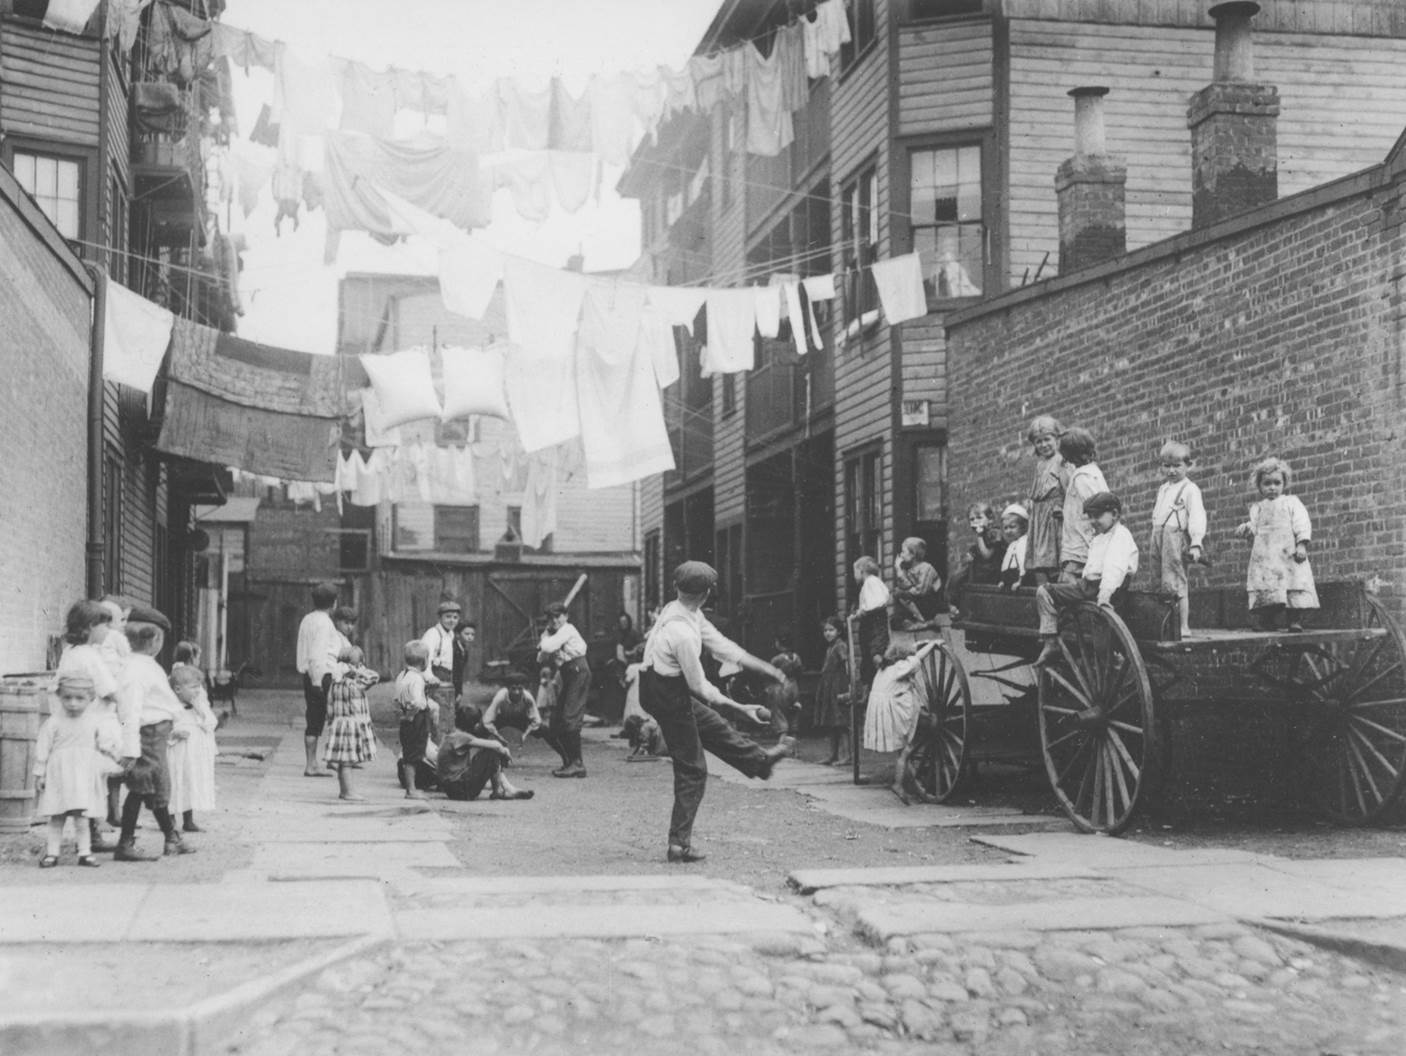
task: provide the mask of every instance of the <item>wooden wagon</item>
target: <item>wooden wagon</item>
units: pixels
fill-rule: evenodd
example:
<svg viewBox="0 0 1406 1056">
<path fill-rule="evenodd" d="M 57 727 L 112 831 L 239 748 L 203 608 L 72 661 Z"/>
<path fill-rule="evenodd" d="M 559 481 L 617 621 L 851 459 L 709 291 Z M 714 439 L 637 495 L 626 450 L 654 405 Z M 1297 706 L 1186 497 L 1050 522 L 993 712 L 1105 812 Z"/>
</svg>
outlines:
<svg viewBox="0 0 1406 1056">
<path fill-rule="evenodd" d="M 1266 633 L 1249 629 L 1244 590 L 1192 591 L 1192 636 L 1181 638 L 1174 598 L 1131 590 L 1114 612 L 1083 602 L 1060 612 L 1058 660 L 1033 672 L 1029 665 L 1040 647 L 1034 589 L 967 588 L 953 630 L 963 633 L 965 654 L 1001 657 L 1001 662 L 976 675 L 1001 686 L 1005 705 L 1034 711 L 1040 760 L 1060 805 L 1080 830 L 1116 834 L 1128 824 L 1167 766 L 1166 729 L 1179 708 L 1198 702 L 1229 710 L 1246 703 L 1269 708 L 1284 724 L 1299 789 L 1305 801 L 1339 824 L 1369 824 L 1386 813 L 1406 783 L 1406 637 L 1381 602 L 1358 582 L 1335 582 L 1319 585 L 1321 607 L 1303 633 Z M 915 683 L 925 703 L 909 765 L 909 780 L 939 803 L 955 795 L 983 755 L 969 675 L 949 640 L 923 642 Z"/>
</svg>

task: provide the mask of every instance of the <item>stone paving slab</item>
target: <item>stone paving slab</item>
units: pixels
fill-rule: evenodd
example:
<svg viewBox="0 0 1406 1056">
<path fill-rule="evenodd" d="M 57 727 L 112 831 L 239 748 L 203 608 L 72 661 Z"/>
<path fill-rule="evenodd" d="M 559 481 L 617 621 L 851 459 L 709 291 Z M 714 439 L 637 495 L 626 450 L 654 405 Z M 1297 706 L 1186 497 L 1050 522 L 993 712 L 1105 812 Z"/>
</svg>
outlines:
<svg viewBox="0 0 1406 1056">
<path fill-rule="evenodd" d="M 861 910 L 855 924 L 862 933 L 882 942 L 897 936 L 965 932 L 1098 930 L 1137 927 L 1191 926 L 1228 920 L 1227 915 L 1211 908 L 1168 897 L 1113 897 L 1102 898 L 1062 899 L 996 905 L 984 904 L 925 902 L 890 903 Z"/>
<path fill-rule="evenodd" d="M 1270 918 L 1310 920 L 1406 915 L 1406 890 L 1400 891 L 1392 906 L 1384 903 L 1382 890 L 1356 891 L 1289 874 L 1259 862 L 1247 864 L 1227 863 L 1205 868 L 1135 869 L 1119 871 L 1119 879 L 1129 885 L 1192 902 L 1243 919 Z"/>
<path fill-rule="evenodd" d="M 1379 888 L 1389 890 L 1406 891 L 1406 858 L 1396 857 L 1361 859 L 1287 859 L 1266 857 L 1265 862 L 1278 871 L 1319 881 L 1326 884 L 1354 889 Z"/>
<path fill-rule="evenodd" d="M 274 883 L 245 883 L 156 887 L 140 908 L 125 934 L 128 941 L 246 941 L 340 937 L 368 935 L 390 936 L 392 928 L 382 886 L 374 881 L 353 880 L 336 882 Z"/>
<path fill-rule="evenodd" d="M 691 891 L 726 892 L 732 895 L 750 894 L 750 889 L 742 885 L 699 875 L 657 874 L 632 876 L 594 875 L 559 876 L 525 876 L 439 877 L 421 878 L 412 883 L 396 885 L 399 890 L 408 894 L 480 896 L 533 894 L 546 895 L 588 892 L 620 892 L 623 897 L 633 893 L 664 891 L 672 893 Z"/>
<path fill-rule="evenodd" d="M 382 844 L 378 849 L 338 843 L 285 843 L 261 845 L 256 850 L 248 872 L 274 879 L 296 879 L 346 877 L 367 878 L 388 878 L 403 874 L 409 870 L 426 867 L 457 868 L 461 864 L 442 842 Z"/>
<path fill-rule="evenodd" d="M 804 895 L 826 888 L 856 886 L 894 886 L 912 884 L 1030 881 L 1068 879 L 1093 879 L 1102 876 L 1098 870 L 1074 865 L 1034 863 L 1005 864 L 825 869 L 801 869 L 790 872 L 788 882 Z"/>
<path fill-rule="evenodd" d="M 500 908 L 468 909 L 450 912 L 443 909 L 399 911 L 393 915 L 398 936 L 405 941 L 473 939 L 480 940 L 511 938 L 547 939 L 651 937 L 677 935 L 738 935 L 794 933 L 815 934 L 811 920 L 794 906 L 756 901 L 726 900 L 677 905 L 615 904 L 610 906 L 558 904 L 505 909 Z"/>
<path fill-rule="evenodd" d="M 331 816 L 270 821 L 268 831 L 260 835 L 261 842 L 269 844 L 322 843 L 390 844 L 443 841 L 451 837 L 451 828 L 445 819 L 434 813 L 416 816 L 396 818 L 369 818 L 358 816 Z"/>
<path fill-rule="evenodd" d="M 0 897 L 0 944 L 110 941 L 124 935 L 153 886 L 148 884 L 115 884 L 62 886 L 50 885 L 6 887 Z"/>
<path fill-rule="evenodd" d="M 974 842 L 1023 855 L 1036 856 L 1050 862 L 1068 862 L 1083 866 L 1113 869 L 1149 867 L 1176 867 L 1261 862 L 1265 856 L 1243 851 L 1214 849 L 1180 850 L 1098 835 L 1065 832 L 1006 835 L 999 834 L 972 836 Z"/>
</svg>

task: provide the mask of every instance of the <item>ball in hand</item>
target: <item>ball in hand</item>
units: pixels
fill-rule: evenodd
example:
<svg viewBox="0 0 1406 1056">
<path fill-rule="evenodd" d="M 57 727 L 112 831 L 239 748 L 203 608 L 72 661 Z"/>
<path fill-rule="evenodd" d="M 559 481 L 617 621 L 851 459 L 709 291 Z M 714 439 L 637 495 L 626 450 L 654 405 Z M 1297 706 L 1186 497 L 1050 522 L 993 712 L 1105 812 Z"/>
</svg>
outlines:
<svg viewBox="0 0 1406 1056">
<path fill-rule="evenodd" d="M 772 720 L 771 711 L 765 707 L 758 707 L 755 716 L 758 723 L 764 725 L 769 725 Z"/>
</svg>

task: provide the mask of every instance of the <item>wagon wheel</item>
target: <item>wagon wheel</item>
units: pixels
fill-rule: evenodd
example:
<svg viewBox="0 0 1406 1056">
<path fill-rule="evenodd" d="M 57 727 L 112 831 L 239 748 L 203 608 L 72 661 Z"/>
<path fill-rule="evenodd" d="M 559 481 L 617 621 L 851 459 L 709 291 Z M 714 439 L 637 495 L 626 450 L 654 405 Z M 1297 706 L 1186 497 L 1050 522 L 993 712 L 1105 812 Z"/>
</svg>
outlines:
<svg viewBox="0 0 1406 1056">
<path fill-rule="evenodd" d="M 1064 810 L 1081 830 L 1116 834 L 1127 825 L 1157 770 L 1158 755 L 1152 693 L 1147 673 L 1131 633 L 1116 613 L 1089 602 L 1082 602 L 1060 613 L 1058 643 L 1061 656 L 1040 670 L 1038 710 L 1041 743 L 1048 779 Z"/>
<path fill-rule="evenodd" d="M 971 725 L 971 691 L 966 673 L 945 642 L 938 642 L 923 658 L 914 676 L 913 684 L 922 708 L 907 768 L 907 777 L 926 797 L 936 802 L 945 802 L 954 794 L 966 773 L 968 736 Z"/>
<path fill-rule="evenodd" d="M 1368 610 L 1364 627 L 1386 632 L 1382 635 L 1351 641 L 1325 643 L 1293 651 L 1285 682 L 1296 712 L 1289 735 L 1304 782 L 1303 795 L 1319 811 L 1341 824 L 1360 825 L 1374 821 L 1389 808 L 1406 784 L 1406 640 L 1400 626 L 1375 597 L 1367 596 Z"/>
</svg>

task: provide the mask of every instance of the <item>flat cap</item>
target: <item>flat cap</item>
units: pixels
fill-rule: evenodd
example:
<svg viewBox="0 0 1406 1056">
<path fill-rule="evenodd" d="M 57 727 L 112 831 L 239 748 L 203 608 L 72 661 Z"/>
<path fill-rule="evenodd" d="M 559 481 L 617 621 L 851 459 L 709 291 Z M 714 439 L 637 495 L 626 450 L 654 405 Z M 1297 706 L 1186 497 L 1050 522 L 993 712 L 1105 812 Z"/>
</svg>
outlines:
<svg viewBox="0 0 1406 1056">
<path fill-rule="evenodd" d="M 151 606 L 137 604 L 132 607 L 128 614 L 128 623 L 145 623 L 157 626 L 165 633 L 170 634 L 172 627 L 169 618 L 163 613 Z"/>
<path fill-rule="evenodd" d="M 460 604 L 451 600 L 447 600 L 440 603 L 437 610 L 437 615 L 443 615 L 447 613 L 461 613 L 462 609 Z"/>
<path fill-rule="evenodd" d="M 1092 517 L 1097 516 L 1105 512 L 1113 512 L 1121 515 L 1122 509 L 1122 503 L 1120 498 L 1112 492 L 1104 491 L 1090 496 L 1084 503 L 1084 511 L 1087 516 Z"/>
<path fill-rule="evenodd" d="M 677 590 L 685 594 L 696 595 L 704 593 L 716 585 L 718 578 L 716 570 L 705 562 L 690 560 L 682 563 L 674 570 L 674 584 Z"/>
<path fill-rule="evenodd" d="M 544 612 L 546 616 L 551 617 L 566 615 L 568 610 L 564 604 L 560 602 L 552 602 L 545 606 Z"/>
</svg>

